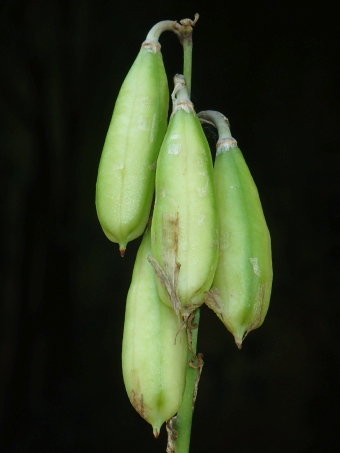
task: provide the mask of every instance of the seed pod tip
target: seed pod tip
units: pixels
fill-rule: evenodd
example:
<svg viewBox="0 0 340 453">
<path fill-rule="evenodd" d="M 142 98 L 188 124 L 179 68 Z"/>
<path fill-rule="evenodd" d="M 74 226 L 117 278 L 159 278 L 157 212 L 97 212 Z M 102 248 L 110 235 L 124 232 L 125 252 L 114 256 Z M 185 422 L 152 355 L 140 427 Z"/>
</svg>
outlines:
<svg viewBox="0 0 340 453">
<path fill-rule="evenodd" d="M 235 336 L 235 338 L 234 336 L 235 342 L 239 350 L 241 350 L 243 341 L 243 339 Z"/>
</svg>

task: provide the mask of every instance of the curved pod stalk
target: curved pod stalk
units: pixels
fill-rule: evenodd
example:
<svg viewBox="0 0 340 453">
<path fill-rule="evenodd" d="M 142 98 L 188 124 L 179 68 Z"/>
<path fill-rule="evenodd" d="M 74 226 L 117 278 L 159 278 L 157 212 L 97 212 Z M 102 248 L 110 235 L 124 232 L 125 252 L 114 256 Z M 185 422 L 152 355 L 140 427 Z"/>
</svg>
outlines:
<svg viewBox="0 0 340 453">
<path fill-rule="evenodd" d="M 214 179 L 219 213 L 220 231 L 220 254 L 212 289 L 208 294 L 207 303 L 214 311 L 234 336 L 236 344 L 240 348 L 243 340 L 248 333 L 263 324 L 269 305 L 272 283 L 272 265 L 270 236 L 263 212 L 258 192 L 250 172 L 236 141 L 231 137 L 228 120 L 218 112 L 208 111 L 199 113 L 200 118 L 213 123 L 218 129 L 219 137 L 214 168 Z"/>
<path fill-rule="evenodd" d="M 168 21 L 158 23 L 150 31 L 120 90 L 106 138 L 99 166 L 96 189 L 96 206 L 98 217 L 104 232 L 111 241 L 118 242 L 122 256 L 128 242 L 142 234 L 148 221 L 154 189 L 155 170 L 157 157 L 167 126 L 167 120 L 169 96 L 167 79 L 158 41 L 160 33 L 165 30 L 173 30 L 173 22 Z"/>
<path fill-rule="evenodd" d="M 177 75 L 175 79 L 175 88 L 173 96 L 173 111 L 157 162 L 156 183 L 156 198 L 151 229 L 152 233 L 152 248 L 155 268 L 159 282 L 158 286 L 161 299 L 167 304 L 172 306 L 177 314 L 185 306 L 193 307 L 201 304 L 204 298 L 204 294 L 211 286 L 218 258 L 218 228 L 216 203 L 213 182 L 213 170 L 210 149 L 199 121 L 187 94 L 184 77 Z"/>
<path fill-rule="evenodd" d="M 133 273 L 131 285 L 127 297 L 122 354 L 123 377 L 127 393 L 132 404 L 139 414 L 152 425 L 155 437 L 158 437 L 161 425 L 176 414 L 181 404 L 184 390 L 187 365 L 187 339 L 185 330 L 181 329 L 177 317 L 171 308 L 167 306 L 159 299 L 154 271 L 147 258 L 151 253 L 151 246 L 150 229 L 145 234 L 138 252 Z"/>
</svg>

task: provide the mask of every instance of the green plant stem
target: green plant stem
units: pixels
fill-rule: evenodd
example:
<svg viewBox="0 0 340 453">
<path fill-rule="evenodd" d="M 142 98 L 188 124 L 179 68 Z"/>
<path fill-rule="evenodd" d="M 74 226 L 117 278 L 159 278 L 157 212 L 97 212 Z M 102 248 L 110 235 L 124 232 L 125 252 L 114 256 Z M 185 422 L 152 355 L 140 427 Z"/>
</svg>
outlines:
<svg viewBox="0 0 340 453">
<path fill-rule="evenodd" d="M 167 20 L 159 22 L 152 27 L 148 33 L 146 39 L 146 41 L 158 41 L 160 37 L 161 34 L 165 31 L 171 31 L 175 33 L 176 33 L 174 26 L 175 22 L 170 20 Z"/>
<path fill-rule="evenodd" d="M 202 123 L 207 123 L 212 125 L 216 127 L 218 131 L 219 138 L 232 138 L 228 119 L 223 115 L 216 111 L 208 110 L 197 113 L 199 114 L 197 115 Z"/>
<path fill-rule="evenodd" d="M 175 420 L 174 427 L 177 432 L 177 437 L 174 443 L 175 449 L 175 453 L 189 453 L 192 420 L 195 398 L 196 400 L 197 385 L 203 362 L 201 358 L 196 358 L 198 327 L 200 315 L 200 310 L 197 308 L 193 322 L 197 327 L 191 331 L 192 333 L 192 350 L 195 355 L 193 356 L 192 352 L 188 349 L 188 361 L 194 364 L 197 368 L 192 368 L 188 364 L 186 376 L 186 384 L 182 404 Z"/>
<path fill-rule="evenodd" d="M 197 308 L 194 313 L 194 317 L 187 327 L 188 331 L 188 335 L 191 345 L 188 351 L 188 362 L 186 374 L 186 383 L 181 406 L 176 416 L 170 422 L 171 427 L 168 430 L 168 453 L 189 453 L 192 420 L 197 391 L 197 387 L 203 364 L 203 361 L 200 356 L 196 356 L 198 329 L 201 309 Z M 176 89 L 176 84 L 179 80 L 175 81 L 175 87 L 173 95 L 173 101 L 176 96 L 177 101 L 188 99 L 190 101 L 191 89 L 192 67 L 192 34 L 193 28 L 199 17 L 196 13 L 194 21 L 187 19 L 181 20 L 181 25 L 177 24 L 175 28 L 183 47 L 183 72 L 185 79 L 183 86 Z M 181 78 L 182 76 L 178 74 L 175 78 L 177 77 Z"/>
<path fill-rule="evenodd" d="M 192 39 L 193 28 L 199 18 L 199 14 L 196 13 L 194 19 L 195 20 L 187 19 L 180 20 L 180 24 L 176 23 L 174 27 L 178 36 L 183 47 L 184 58 L 183 69 L 183 74 L 186 80 L 187 88 L 188 86 L 189 100 L 191 95 L 191 89 L 192 67 L 192 48 L 193 44 Z"/>
<path fill-rule="evenodd" d="M 183 74 L 186 80 L 189 98 L 190 100 L 191 94 L 191 89 L 192 69 L 192 33 L 189 34 L 184 37 L 183 42 L 184 61 L 183 62 Z"/>
</svg>

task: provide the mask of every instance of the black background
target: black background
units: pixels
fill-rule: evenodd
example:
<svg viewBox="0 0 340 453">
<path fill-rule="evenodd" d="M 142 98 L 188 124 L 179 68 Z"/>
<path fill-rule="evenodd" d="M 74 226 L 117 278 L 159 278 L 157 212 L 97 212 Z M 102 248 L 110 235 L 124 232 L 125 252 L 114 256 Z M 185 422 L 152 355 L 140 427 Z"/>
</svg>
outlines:
<svg viewBox="0 0 340 453">
<path fill-rule="evenodd" d="M 339 188 L 339 82 L 336 5 L 280 1 L 180 1 L 47 0 L 25 1 L 1 1 L 1 158 L 1 334 L 0 383 L 1 451 L 14 453 L 43 452 L 105 453 L 115 451 L 165 452 L 165 432 L 155 441 L 151 428 L 132 408 L 124 390 L 120 360 L 125 301 L 139 239 L 129 244 L 125 258 L 120 258 L 117 245 L 107 241 L 96 218 L 94 199 L 96 175 L 104 139 L 119 88 L 150 28 L 159 20 L 192 18 L 197 11 L 201 15 L 194 32 L 192 99 L 197 111 L 211 109 L 222 111 L 230 120 L 233 136 L 237 139 L 257 184 L 272 238 L 274 281 L 271 304 L 264 326 L 249 335 L 239 352 L 232 337 L 209 309 L 203 307 L 198 347 L 206 359 L 193 420 L 191 452 L 300 452 L 335 452 L 339 434 L 339 355 L 337 332 L 339 323 L 340 219 Z M 173 74 L 182 71 L 181 49 L 175 36 L 167 32 L 161 37 L 162 51 L 171 90 Z M 212 147 L 215 139 L 213 131 L 207 131 Z"/>
</svg>

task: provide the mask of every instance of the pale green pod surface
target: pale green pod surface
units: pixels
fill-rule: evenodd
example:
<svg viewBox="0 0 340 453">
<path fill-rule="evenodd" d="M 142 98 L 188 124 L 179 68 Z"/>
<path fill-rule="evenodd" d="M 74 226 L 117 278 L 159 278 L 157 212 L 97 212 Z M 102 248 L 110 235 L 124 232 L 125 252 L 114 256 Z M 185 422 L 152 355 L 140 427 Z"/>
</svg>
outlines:
<svg viewBox="0 0 340 453">
<path fill-rule="evenodd" d="M 167 80 L 159 44 L 154 42 L 145 42 L 142 47 L 122 86 L 117 99 L 109 128 L 107 134 L 99 166 L 96 189 L 96 208 L 100 223 L 107 237 L 112 241 L 118 243 L 122 254 L 124 253 L 127 243 L 142 234 L 148 221 L 154 189 L 155 170 L 157 157 L 166 129 L 169 97 Z"/>
<path fill-rule="evenodd" d="M 128 293 L 126 307 L 122 354 L 123 377 L 127 393 L 132 404 L 139 414 L 152 425 L 155 437 L 157 437 L 163 423 L 175 415 L 180 407 L 185 386 L 185 380 L 187 364 L 187 338 L 185 330 L 181 329 L 179 320 L 171 308 L 162 303 L 158 296 L 155 273 L 147 258 L 151 253 L 150 229 L 145 234 L 138 252 L 134 268 L 131 285 Z"/>
<path fill-rule="evenodd" d="M 157 274 L 162 283 L 158 284 L 160 297 L 167 304 L 172 306 L 177 314 L 183 306 L 202 303 L 206 291 L 210 288 L 215 272 L 218 256 L 218 227 L 216 202 L 213 184 L 213 170 L 210 149 L 201 126 L 190 101 L 184 102 L 172 115 L 159 155 L 156 176 L 156 198 L 152 226 L 152 246 L 153 256 L 161 268 Z"/>
<path fill-rule="evenodd" d="M 235 337 L 236 344 L 240 347 L 245 336 L 252 330 L 260 326 L 263 322 L 268 309 L 272 283 L 272 276 L 271 241 L 257 189 L 243 156 L 235 141 L 231 139 L 235 145 L 217 153 L 214 169 L 214 179 L 219 213 L 220 229 L 220 253 L 212 290 L 209 294 L 213 297 L 208 299 L 208 305 L 212 308 Z"/>
</svg>

